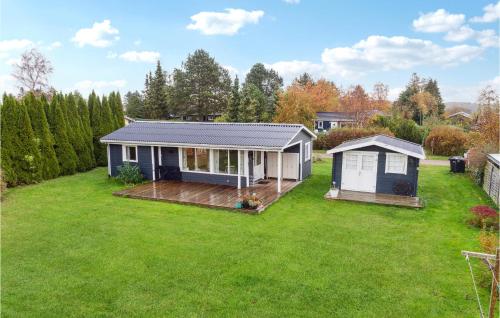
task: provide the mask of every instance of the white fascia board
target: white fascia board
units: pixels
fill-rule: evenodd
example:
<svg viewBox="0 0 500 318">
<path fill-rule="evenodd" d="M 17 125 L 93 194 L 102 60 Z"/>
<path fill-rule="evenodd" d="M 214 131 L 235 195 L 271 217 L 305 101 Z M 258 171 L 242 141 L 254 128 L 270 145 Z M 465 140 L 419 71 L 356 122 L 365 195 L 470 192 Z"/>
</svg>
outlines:
<svg viewBox="0 0 500 318">
<path fill-rule="evenodd" d="M 386 149 L 405 154 L 409 156 L 415 157 L 419 159 L 426 159 L 426 158 L 425 154 L 420 154 L 409 151 L 406 150 L 401 148 L 392 146 L 387 144 L 375 141 L 369 141 L 371 142 L 367 142 L 348 146 L 341 147 L 341 145 L 335 148 L 331 149 L 327 151 L 327 154 L 332 154 L 346 151 L 365 147 L 370 146 L 378 146 Z"/>
<path fill-rule="evenodd" d="M 251 150 L 274 151 L 278 151 L 282 149 L 281 147 L 261 147 L 255 146 L 221 145 L 195 144 L 173 143 L 148 142 L 144 141 L 125 141 L 111 140 L 101 139 L 100 141 L 101 143 L 110 144 L 126 145 L 149 146 L 171 147 L 188 148 L 196 148 L 219 149 Z"/>
</svg>

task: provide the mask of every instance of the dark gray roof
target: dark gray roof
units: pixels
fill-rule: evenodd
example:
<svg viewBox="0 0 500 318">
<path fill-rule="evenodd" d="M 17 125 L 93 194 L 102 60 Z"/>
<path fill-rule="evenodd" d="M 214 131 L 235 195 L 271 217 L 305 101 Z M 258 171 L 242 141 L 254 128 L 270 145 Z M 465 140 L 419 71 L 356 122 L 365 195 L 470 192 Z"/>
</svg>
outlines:
<svg viewBox="0 0 500 318">
<path fill-rule="evenodd" d="M 117 142 L 170 144 L 175 145 L 198 145 L 257 148 L 273 148 L 280 149 L 285 147 L 302 129 L 314 139 L 315 135 L 302 125 L 296 124 L 236 123 L 178 122 L 156 121 L 135 121 L 126 126 L 115 131 L 101 138 L 101 142 L 108 143 Z"/>
<path fill-rule="evenodd" d="M 346 121 L 350 122 L 354 121 L 354 114 L 346 112 L 317 112 L 316 115 L 318 120 L 331 121 Z"/>
<path fill-rule="evenodd" d="M 328 151 L 328 153 L 335 153 L 365 147 L 369 145 L 374 145 L 378 146 L 395 151 L 407 154 L 408 155 L 422 159 L 425 159 L 425 154 L 422 146 L 421 145 L 397 138 L 383 135 L 375 135 L 369 137 L 361 138 L 345 142 L 334 148 Z"/>
</svg>

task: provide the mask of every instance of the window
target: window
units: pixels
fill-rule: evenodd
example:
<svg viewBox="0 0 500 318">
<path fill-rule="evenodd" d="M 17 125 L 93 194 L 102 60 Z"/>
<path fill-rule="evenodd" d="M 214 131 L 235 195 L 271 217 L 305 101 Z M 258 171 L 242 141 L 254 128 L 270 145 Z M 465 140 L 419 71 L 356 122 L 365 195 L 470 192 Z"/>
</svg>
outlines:
<svg viewBox="0 0 500 318">
<path fill-rule="evenodd" d="M 357 170 L 358 158 L 358 156 L 354 154 L 346 154 L 345 157 L 346 165 L 346 169 L 353 170 Z"/>
<path fill-rule="evenodd" d="M 311 142 L 306 142 L 305 145 L 305 161 L 309 161 L 311 158 Z"/>
<path fill-rule="evenodd" d="M 137 162 L 137 146 L 123 146 L 123 161 L 133 162 Z"/>
<path fill-rule="evenodd" d="M 254 159 L 255 161 L 254 166 L 257 166 L 261 164 L 262 162 L 262 156 L 260 151 L 254 151 Z"/>
<path fill-rule="evenodd" d="M 361 170 L 368 171 L 373 171 L 373 170 L 375 166 L 375 161 L 373 156 L 371 155 L 362 155 L 362 161 Z"/>
<path fill-rule="evenodd" d="M 238 174 L 238 150 L 213 150 L 214 158 L 214 172 L 221 174 L 234 174 L 234 175 Z M 242 151 L 240 157 L 241 164 L 240 173 L 244 175 L 244 155 Z"/>
<path fill-rule="evenodd" d="M 323 129 L 323 121 L 319 121 L 317 122 L 318 128 L 319 129 Z"/>
<path fill-rule="evenodd" d="M 195 171 L 208 172 L 210 164 L 209 150 L 202 148 L 182 148 L 182 169 L 185 171 Z"/>
<path fill-rule="evenodd" d="M 394 153 L 386 153 L 386 164 L 385 173 L 406 174 L 407 172 L 407 155 L 400 154 Z"/>
</svg>

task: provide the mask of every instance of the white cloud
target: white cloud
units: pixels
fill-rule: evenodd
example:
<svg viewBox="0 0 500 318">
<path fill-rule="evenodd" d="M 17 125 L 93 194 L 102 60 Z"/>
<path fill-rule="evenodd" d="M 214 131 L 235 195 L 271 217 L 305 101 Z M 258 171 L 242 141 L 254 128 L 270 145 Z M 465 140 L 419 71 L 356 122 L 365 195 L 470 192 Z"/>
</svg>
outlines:
<svg viewBox="0 0 500 318">
<path fill-rule="evenodd" d="M 500 19 L 500 1 L 495 4 L 489 4 L 483 8 L 484 13 L 483 16 L 474 17 L 470 19 L 471 22 L 482 23 L 489 23 L 494 22 L 499 19 Z"/>
<path fill-rule="evenodd" d="M 229 8 L 224 10 L 224 12 L 200 12 L 190 17 L 193 23 L 187 25 L 187 29 L 192 30 L 199 30 L 202 34 L 209 35 L 235 35 L 245 24 L 257 24 L 262 16 L 264 15 L 264 11 L 259 10 L 249 11 L 241 9 L 233 9 Z"/>
<path fill-rule="evenodd" d="M 413 26 L 416 31 L 431 33 L 440 32 L 445 32 L 459 28 L 463 24 L 465 20 L 465 14 L 452 14 L 443 9 L 436 10 L 438 11 L 421 14 L 419 18 L 413 21 Z"/>
<path fill-rule="evenodd" d="M 0 41 L 0 53 L 6 53 L 10 51 L 16 51 L 25 49 L 34 45 L 35 44 L 31 41 L 26 39 L 14 39 L 10 40 L 6 40 Z"/>
<path fill-rule="evenodd" d="M 160 54 L 159 52 L 151 51 L 129 51 L 119 55 L 119 58 L 127 61 L 136 62 L 141 62 L 154 63 L 160 58 Z"/>
<path fill-rule="evenodd" d="M 450 31 L 445 35 L 444 39 L 448 41 L 458 42 L 462 42 L 470 39 L 474 39 L 478 42 L 481 47 L 499 47 L 499 38 L 494 30 L 490 29 L 478 31 L 474 30 L 467 25 L 464 25 L 458 29 Z"/>
<path fill-rule="evenodd" d="M 0 94 L 7 93 L 15 94 L 17 91 L 16 87 L 15 86 L 15 79 L 10 75 L 0 75 Z"/>
<path fill-rule="evenodd" d="M 476 31 L 471 28 L 467 25 L 463 26 L 461 26 L 461 27 L 454 30 L 450 30 L 445 36 L 444 38 L 446 41 L 461 42 L 462 42 L 471 38 L 475 36 Z"/>
<path fill-rule="evenodd" d="M 390 37 L 373 35 L 357 43 L 351 47 L 346 47 L 328 48 L 323 51 L 322 56 L 322 60 L 329 72 L 339 74 L 342 76 L 360 75 L 366 72 L 408 69 L 421 65 L 431 65 L 450 66 L 462 63 L 468 62 L 481 54 L 483 49 L 477 46 L 461 45 L 450 47 L 442 47 L 430 41 L 399 36 Z"/>
<path fill-rule="evenodd" d="M 483 47 L 499 47 L 500 45 L 500 39 L 499 37 L 494 30 L 490 29 L 486 29 L 488 30 L 477 31 L 476 34 L 476 38 L 479 44 Z"/>
<path fill-rule="evenodd" d="M 314 63 L 307 61 L 294 60 L 290 61 L 280 61 L 275 63 L 269 64 L 265 64 L 266 68 L 271 68 L 279 73 L 283 78 L 285 82 L 290 82 L 298 76 L 306 72 L 313 76 L 317 78 L 321 77 L 324 69 L 324 65 Z"/>
<path fill-rule="evenodd" d="M 102 22 L 95 22 L 91 28 L 83 28 L 77 31 L 73 38 L 70 40 L 80 47 L 87 45 L 97 47 L 106 47 L 110 46 L 113 42 L 119 39 L 118 34 L 119 34 L 119 30 L 111 26 L 110 20 L 105 20 Z"/>
<path fill-rule="evenodd" d="M 222 65 L 222 67 L 226 69 L 229 73 L 229 75 L 233 78 L 235 78 L 236 75 L 238 75 L 239 71 L 238 69 L 230 65 Z"/>
<path fill-rule="evenodd" d="M 299 4 L 300 2 L 300 0 L 282 0 L 286 3 L 291 4 Z"/>
<path fill-rule="evenodd" d="M 491 86 L 499 92 L 500 92 L 500 76 L 497 76 L 492 79 L 480 82 L 476 84 L 466 86 L 448 85 L 441 85 L 441 90 L 444 102 L 476 102 L 479 96 L 480 90 L 489 85 Z"/>
<path fill-rule="evenodd" d="M 101 81 L 82 80 L 84 81 L 77 82 L 72 89 L 77 90 L 85 96 L 89 94 L 93 90 L 98 94 L 105 94 L 114 90 L 125 87 L 127 84 L 126 80 Z"/>
</svg>

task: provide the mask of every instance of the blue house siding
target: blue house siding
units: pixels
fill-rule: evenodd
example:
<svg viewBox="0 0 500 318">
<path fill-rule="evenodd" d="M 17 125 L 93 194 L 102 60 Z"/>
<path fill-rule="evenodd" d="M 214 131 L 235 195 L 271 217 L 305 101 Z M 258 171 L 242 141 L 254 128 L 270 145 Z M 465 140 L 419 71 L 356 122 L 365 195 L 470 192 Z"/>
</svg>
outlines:
<svg viewBox="0 0 500 318">
<path fill-rule="evenodd" d="M 151 150 L 151 146 L 138 146 L 138 164 L 140 168 L 141 172 L 145 178 L 149 180 L 153 180 L 153 170 L 152 165 Z"/>
<path fill-rule="evenodd" d="M 110 161 L 111 171 L 111 176 L 115 177 L 119 174 L 117 168 L 123 164 L 122 145 L 111 144 L 109 145 L 110 151 L 110 158 L 107 159 Z"/>
<path fill-rule="evenodd" d="M 408 182 L 412 185 L 413 189 L 411 196 L 417 196 L 419 159 L 417 158 L 408 156 L 407 169 L 407 174 L 401 174 L 385 173 L 386 153 L 396 153 L 395 151 L 391 151 L 377 146 L 370 146 L 357 149 L 353 151 L 375 151 L 379 153 L 378 158 L 377 172 L 376 191 L 378 193 L 395 194 L 393 188 L 396 183 L 403 181 Z M 342 166 L 342 153 L 336 153 L 333 157 L 334 161 L 332 167 L 332 179 L 338 188 L 341 188 Z"/>
<path fill-rule="evenodd" d="M 312 154 L 313 140 L 311 136 L 303 130 L 301 130 L 290 143 L 291 144 L 295 143 L 299 141 L 301 142 L 302 146 L 302 160 L 301 160 L 303 165 L 302 174 L 302 179 L 306 178 L 312 174 Z M 311 159 L 307 161 L 305 159 L 305 145 L 307 142 L 311 142 Z M 288 147 L 285 151 L 286 153 L 289 148 Z"/>
<path fill-rule="evenodd" d="M 206 173 L 188 172 L 182 172 L 182 181 L 193 182 L 209 183 L 210 184 L 225 185 L 237 187 L 238 181 L 238 177 L 233 175 L 213 174 Z M 241 186 L 242 188 L 246 187 L 246 177 L 241 176 Z"/>
</svg>

